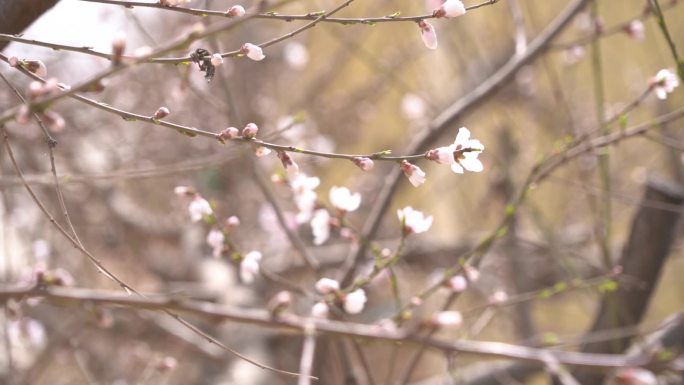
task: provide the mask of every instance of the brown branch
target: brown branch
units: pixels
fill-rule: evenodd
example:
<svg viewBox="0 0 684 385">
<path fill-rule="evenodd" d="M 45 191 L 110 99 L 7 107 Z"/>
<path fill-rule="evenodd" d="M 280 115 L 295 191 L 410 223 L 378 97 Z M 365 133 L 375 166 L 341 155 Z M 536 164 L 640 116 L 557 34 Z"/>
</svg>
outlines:
<svg viewBox="0 0 684 385">
<path fill-rule="evenodd" d="M 0 0 L 0 33 L 7 34 L 17 34 L 23 31 L 44 13 L 55 5 L 58 0 L 24 0 L 20 1 L 12 0 Z M 8 41 L 0 41 L 0 52 L 10 43 Z"/>
</svg>

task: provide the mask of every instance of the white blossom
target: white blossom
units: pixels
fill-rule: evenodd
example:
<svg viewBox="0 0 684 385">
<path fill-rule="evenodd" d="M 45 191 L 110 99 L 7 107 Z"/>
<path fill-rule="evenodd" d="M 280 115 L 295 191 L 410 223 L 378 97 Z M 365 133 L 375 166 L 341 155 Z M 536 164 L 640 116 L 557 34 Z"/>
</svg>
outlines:
<svg viewBox="0 0 684 385">
<path fill-rule="evenodd" d="M 433 325 L 441 327 L 448 327 L 457 328 L 461 326 L 463 322 L 463 318 L 460 312 L 456 311 L 444 311 L 436 313 L 432 317 L 432 321 Z"/>
<path fill-rule="evenodd" d="M 213 251 L 213 257 L 219 257 L 223 250 L 225 239 L 224 233 L 221 230 L 213 228 L 215 229 L 210 230 L 207 236 L 206 241 L 208 245 L 212 247 Z"/>
<path fill-rule="evenodd" d="M 197 194 L 190 203 L 188 209 L 192 221 L 197 222 L 201 220 L 205 217 L 212 215 L 213 213 L 211 206 L 207 200 L 198 195 Z"/>
<path fill-rule="evenodd" d="M 356 210 L 360 206 L 361 200 L 361 196 L 358 192 L 352 194 L 349 189 L 345 187 L 341 187 L 333 186 L 330 190 L 329 194 L 329 198 L 332 205 L 337 209 L 343 212 L 352 212 Z"/>
<path fill-rule="evenodd" d="M 441 6 L 440 8 L 435 11 L 435 17 L 442 17 L 451 18 L 461 16 L 466 13 L 466 9 L 462 1 L 458 0 L 446 0 Z"/>
<path fill-rule="evenodd" d="M 265 56 L 261 47 L 258 46 L 251 43 L 246 43 L 242 46 L 241 50 L 247 57 L 255 61 L 259 61 L 264 60 Z"/>
<path fill-rule="evenodd" d="M 310 224 L 312 229 L 313 237 L 313 244 L 318 246 L 324 243 L 329 239 L 330 233 L 330 215 L 327 210 L 323 209 L 317 209 L 313 214 Z"/>
<path fill-rule="evenodd" d="M 416 234 L 426 232 L 431 226 L 434 218 L 431 216 L 426 217 L 423 212 L 416 210 L 409 206 L 404 208 L 397 211 L 398 217 L 403 226 L 403 231 L 407 234 L 415 233 Z"/>
<path fill-rule="evenodd" d="M 315 287 L 316 291 L 322 294 L 329 294 L 338 291 L 340 287 L 339 282 L 333 279 L 323 277 L 316 282 Z"/>
<path fill-rule="evenodd" d="M 667 98 L 667 94 L 672 93 L 679 84 L 679 82 L 676 74 L 667 69 L 662 69 L 651 79 L 651 83 L 656 95 L 659 99 L 663 100 Z"/>
<path fill-rule="evenodd" d="M 262 258 L 262 254 L 257 251 L 251 251 L 244 256 L 240 264 L 240 277 L 243 282 L 248 284 L 254 281 L 259 272 L 259 263 Z"/>
<path fill-rule="evenodd" d="M 344 309 L 347 313 L 352 314 L 356 314 L 360 313 L 363 309 L 367 300 L 367 298 L 364 290 L 359 288 L 346 295 L 344 299 Z"/>
<path fill-rule="evenodd" d="M 329 313 L 329 306 L 324 302 L 317 302 L 317 303 L 313 305 L 311 311 L 311 315 L 316 318 L 327 318 Z"/>
</svg>

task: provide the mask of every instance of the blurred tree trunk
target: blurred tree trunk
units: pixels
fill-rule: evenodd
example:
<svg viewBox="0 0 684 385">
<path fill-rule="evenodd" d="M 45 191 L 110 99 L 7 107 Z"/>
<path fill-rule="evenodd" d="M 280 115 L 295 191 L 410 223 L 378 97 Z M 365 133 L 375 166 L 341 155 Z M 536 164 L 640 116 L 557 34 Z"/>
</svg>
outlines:
<svg viewBox="0 0 684 385">
<path fill-rule="evenodd" d="M 638 325 L 642 319 L 658 282 L 659 277 L 676 235 L 676 227 L 684 200 L 684 190 L 682 186 L 662 181 L 652 180 L 648 183 L 638 211 L 633 220 L 629 239 L 618 263 L 622 268 L 621 276 L 625 278 L 621 281 L 617 290 L 605 294 L 590 332 L 594 333 L 606 330 L 627 328 Z M 586 343 L 582 347 L 582 351 L 592 353 L 622 353 L 628 348 L 631 338 L 625 337 L 599 342 Z M 605 373 L 583 369 L 572 371 L 578 382 L 584 385 L 599 385 L 604 381 Z"/>
<path fill-rule="evenodd" d="M 56 4 L 58 0 L 0 0 L 0 33 L 9 34 L 17 34 L 23 31 L 44 13 Z M 0 52 L 8 45 L 9 41 L 0 41 Z"/>
</svg>

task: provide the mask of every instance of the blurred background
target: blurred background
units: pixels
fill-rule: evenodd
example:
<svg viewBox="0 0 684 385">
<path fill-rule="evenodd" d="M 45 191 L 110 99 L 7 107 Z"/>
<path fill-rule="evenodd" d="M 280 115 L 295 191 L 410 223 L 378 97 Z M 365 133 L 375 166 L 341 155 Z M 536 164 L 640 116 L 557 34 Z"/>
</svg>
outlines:
<svg viewBox="0 0 684 385">
<path fill-rule="evenodd" d="M 432 19 L 440 45 L 434 52 L 423 45 L 418 27 L 413 22 L 348 25 L 326 23 L 265 49 L 265 61 L 228 57 L 208 84 L 195 65 L 140 64 L 108 80 L 102 92 L 87 96 L 127 111 L 151 116 L 161 105 L 170 108 L 169 121 L 214 132 L 254 122 L 271 142 L 321 151 L 362 154 L 386 150 L 402 155 L 410 140 L 447 107 L 481 83 L 543 29 L 568 4 L 568 0 L 503 0 L 454 19 Z M 310 288 L 318 277 L 306 270 L 275 219 L 274 211 L 253 177 L 256 168 L 290 219 L 297 211 L 289 186 L 269 181 L 270 174 L 285 175 L 276 156 L 255 158 L 245 146 L 184 136 L 160 126 L 128 121 L 67 99 L 52 108 L 65 118 L 66 126 L 56 133 L 55 160 L 69 214 L 83 244 L 117 275 L 142 292 L 171 294 L 238 306 L 263 307 L 281 287 L 263 278 L 248 286 L 239 282 L 234 262 L 214 258 L 205 240 L 209 225 L 189 222 L 186 201 L 173 194 L 175 185 L 193 186 L 214 205 L 218 218 L 235 215 L 242 221 L 233 238 L 239 251 L 261 250 L 265 268 Z M 536 163 L 580 135 L 597 131 L 601 114 L 609 118 L 642 95 L 658 70 L 675 67 L 670 50 L 644 0 L 597 0 L 598 22 L 587 7 L 540 56 L 450 129 L 431 148 L 450 145 L 462 125 L 485 145 L 484 172 L 455 175 L 448 167 L 425 161 L 416 162 L 427 174 L 427 183 L 415 189 L 404 179 L 376 239 L 378 247 L 396 248 L 401 233 L 395 210 L 408 205 L 435 217 L 431 231 L 410 238 L 405 257 L 395 268 L 404 303 L 460 261 L 458 257 L 494 230 Z M 676 121 L 610 147 L 575 158 L 530 189 L 507 235 L 484 255 L 478 281 L 454 304 L 465 316 L 465 328 L 439 336 L 501 341 L 527 345 L 578 341 L 591 324 L 602 293 L 601 284 L 566 290 L 549 300 L 537 295 L 517 306 L 491 307 L 492 299 L 537 292 L 561 282 L 583 282 L 611 274 L 604 254 L 615 264 L 626 244 L 633 216 L 641 206 L 645 183 L 651 176 L 684 184 L 682 122 Z M 0 344 L 0 376 L 9 384 L 266 384 L 295 383 L 233 358 L 162 314 L 124 309 L 101 309 L 85 303 L 79 308 L 24 301 L 2 318 L 7 337 Z M 0 276 L 6 284 L 28 283 L 39 269 L 59 270 L 74 286 L 118 290 L 59 234 L 31 200 L 2 148 L 0 152 L 1 236 Z M 162 45 L 199 22 L 208 25 L 223 20 L 156 9 L 62 0 L 23 33 L 27 38 L 109 52 L 114 35 L 121 30 L 127 35 L 126 53 Z M 363 173 L 352 162 L 293 155 L 303 173 L 319 177 L 318 198 L 327 204 L 329 187 L 342 185 L 362 194 L 361 208 L 347 217 L 354 227 L 361 228 L 393 163 L 377 161 L 374 170 Z M 276 367 L 297 371 L 302 337 L 274 330 L 193 318 L 195 323 L 247 356 Z M 35 123 L 24 125 L 6 124 L 22 171 L 57 219 L 62 220 L 43 134 Z M 108 59 L 11 42 L 3 54 L 45 62 L 49 76 L 73 85 L 111 66 Z M 638 333 L 649 331 L 684 306 L 684 260 L 680 243 L 675 240 Z M 217 53 L 236 50 L 245 42 L 260 43 L 293 30 L 306 22 L 253 19 L 229 32 L 196 42 L 180 57 L 199 47 Z M 346 340 L 320 338 L 314 372 L 325 384 L 358 383 L 359 364 Z M 416 349 L 363 340 L 360 344 L 378 384 L 394 383 Z M 459 355 L 446 360 L 443 354 L 427 350 L 408 382 L 444 383 L 445 374 L 483 360 Z M 349 242 L 336 234 L 322 246 L 313 246 L 309 225 L 294 228 L 323 268 L 322 276 L 333 276 L 349 249 Z M 405 16 L 431 13 L 423 1 L 399 1 L 352 2 L 338 17 L 385 16 L 399 11 Z M 650 94 L 619 121 L 629 127 L 681 108 L 684 98 L 679 88 L 663 101 Z M 385 275 L 368 286 L 369 303 L 355 321 L 374 322 L 394 315 L 394 299 Z M 675 45 L 684 47 L 684 8 L 679 1 L 661 1 Z M 334 1 L 296 1 L 276 9 L 283 15 L 334 9 Z M 3 64 L 2 73 L 22 92 L 28 88 L 29 79 Z M 189 6 L 223 11 L 234 4 L 225 1 L 195 0 Z M 6 110 L 20 103 L 9 87 L 0 87 L 0 106 Z M 439 291 L 421 307 L 423 316 L 441 305 L 449 293 Z M 312 300 L 298 297 L 293 311 L 307 315 Z M 638 18 L 643 22 L 643 35 L 620 27 Z M 604 26 L 596 57 L 591 42 L 597 24 Z M 601 231 L 609 203 L 611 236 Z M 602 174 L 598 158 L 607 153 L 608 173 Z M 603 84 L 603 98 L 597 101 L 596 82 Z"/>
</svg>

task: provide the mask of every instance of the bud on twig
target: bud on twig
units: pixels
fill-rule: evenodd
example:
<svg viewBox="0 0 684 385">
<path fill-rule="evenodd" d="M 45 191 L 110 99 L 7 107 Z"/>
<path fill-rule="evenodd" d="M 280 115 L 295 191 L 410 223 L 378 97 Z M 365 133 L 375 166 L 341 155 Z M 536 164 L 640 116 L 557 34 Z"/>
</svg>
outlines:
<svg viewBox="0 0 684 385">
<path fill-rule="evenodd" d="M 154 113 L 153 118 L 153 119 L 157 120 L 162 119 L 170 114 L 170 112 L 168 108 L 166 107 L 161 107 Z"/>
<path fill-rule="evenodd" d="M 369 158 L 365 157 L 354 157 L 352 160 L 357 167 L 364 171 L 368 171 L 372 170 L 374 166 L 374 162 Z"/>
<path fill-rule="evenodd" d="M 126 35 L 122 32 L 118 32 L 115 36 L 112 42 L 112 64 L 117 65 L 121 63 L 123 54 L 125 49 L 126 41 Z"/>
<path fill-rule="evenodd" d="M 249 123 L 243 128 L 242 132 L 242 136 L 246 139 L 251 139 L 255 138 L 258 132 L 258 126 L 253 123 Z"/>
<path fill-rule="evenodd" d="M 222 143 L 225 143 L 226 140 L 230 140 L 234 139 L 239 136 L 239 131 L 237 128 L 233 127 L 229 127 L 224 129 L 220 132 L 218 136 L 218 140 Z"/>
<path fill-rule="evenodd" d="M 239 5 L 235 5 L 231 7 L 226 11 L 226 15 L 229 17 L 240 17 L 244 16 L 246 12 L 243 6 Z"/>
</svg>

